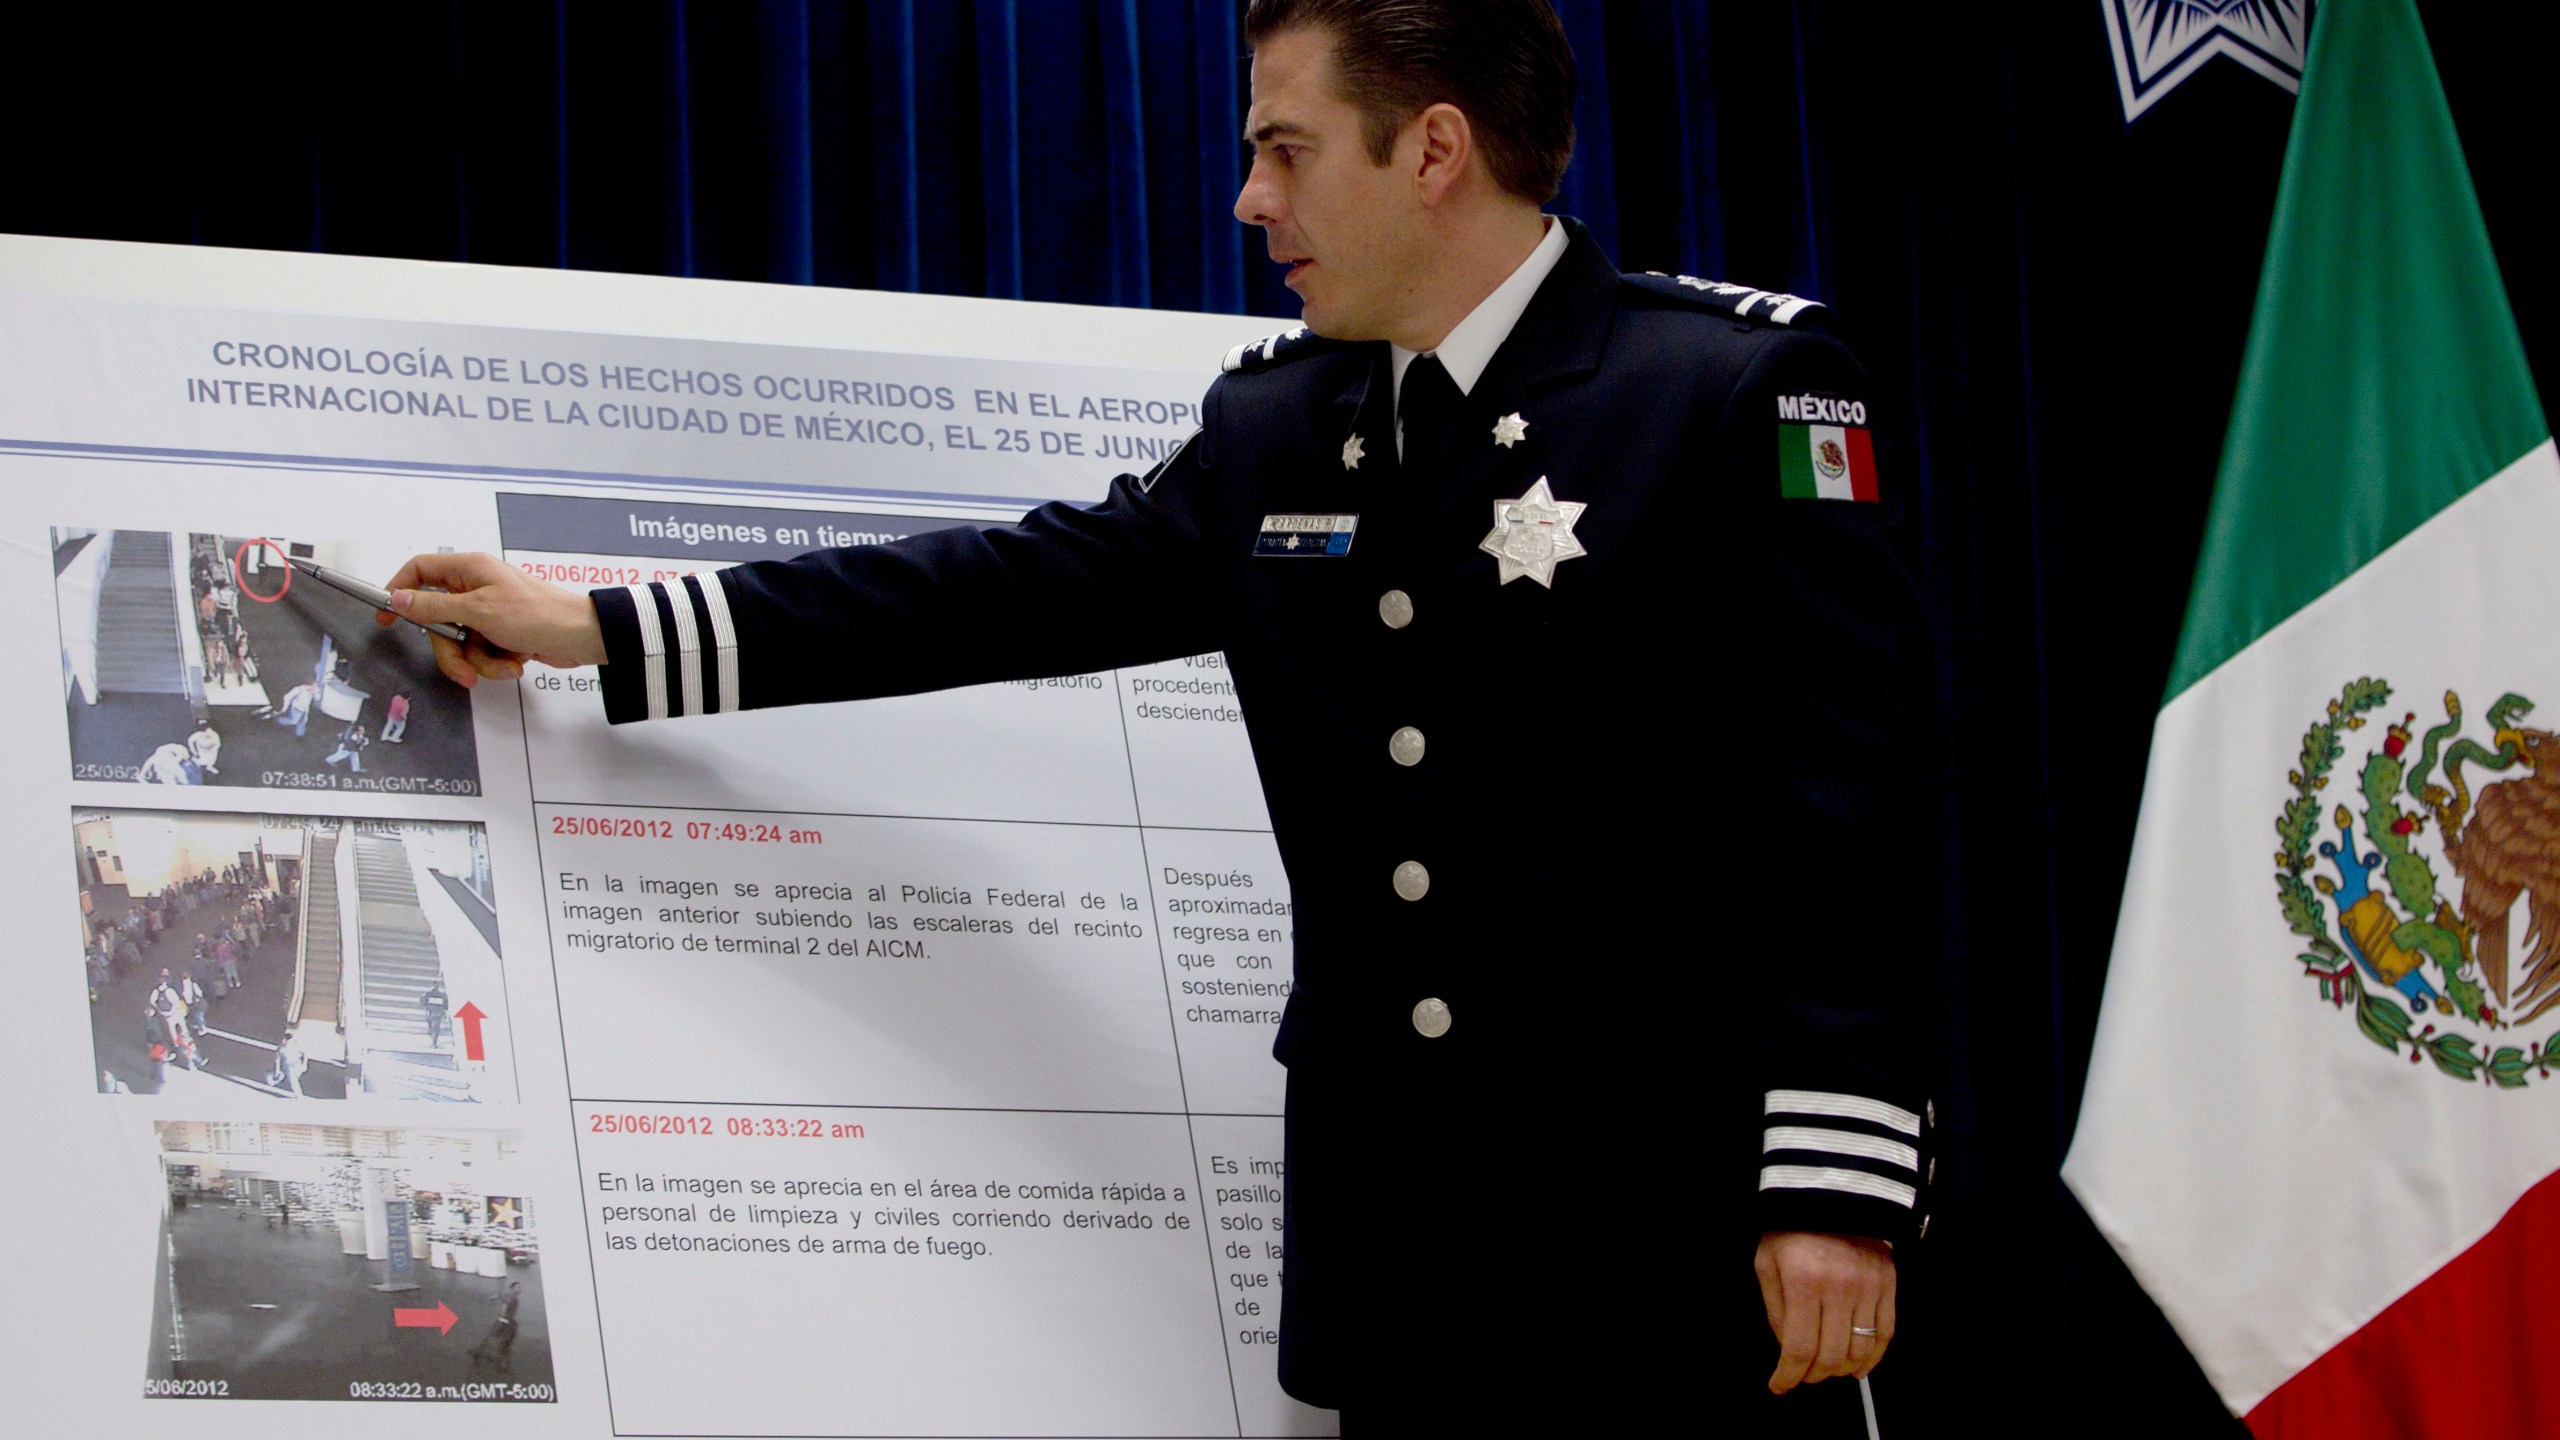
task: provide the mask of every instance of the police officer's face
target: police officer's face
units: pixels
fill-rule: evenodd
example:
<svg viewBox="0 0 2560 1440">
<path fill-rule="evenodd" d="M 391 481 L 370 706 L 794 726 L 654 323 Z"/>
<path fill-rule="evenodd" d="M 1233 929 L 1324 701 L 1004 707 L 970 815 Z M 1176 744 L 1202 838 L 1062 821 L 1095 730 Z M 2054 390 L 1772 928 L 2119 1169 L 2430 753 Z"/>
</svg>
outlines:
<svg viewBox="0 0 2560 1440">
<path fill-rule="evenodd" d="M 1252 64 L 1253 104 L 1246 123 L 1255 158 L 1234 210 L 1240 221 L 1264 228 L 1271 258 L 1290 267 L 1285 283 L 1303 302 L 1305 323 L 1319 335 L 1351 341 L 1391 337 L 1417 288 L 1412 282 L 1424 260 L 1415 191 L 1406 152 L 1419 146 L 1409 132 L 1385 167 L 1370 160 L 1360 112 L 1335 92 L 1332 37 L 1322 29 L 1305 28 L 1273 36 L 1256 50 Z"/>
</svg>

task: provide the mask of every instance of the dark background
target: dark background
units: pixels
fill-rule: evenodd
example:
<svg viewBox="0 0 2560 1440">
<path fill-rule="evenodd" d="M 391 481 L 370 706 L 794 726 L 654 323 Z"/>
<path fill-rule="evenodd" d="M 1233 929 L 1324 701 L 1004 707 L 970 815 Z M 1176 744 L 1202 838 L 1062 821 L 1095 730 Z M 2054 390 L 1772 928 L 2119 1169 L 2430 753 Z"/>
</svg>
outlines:
<svg viewBox="0 0 2560 1440">
<path fill-rule="evenodd" d="M 2218 59 L 2129 126 L 2123 118 L 2097 0 L 1959 6 L 1768 0 L 1559 0 L 1582 65 L 1581 150 L 1557 209 L 1584 217 L 1625 267 L 1705 274 L 1826 298 L 1873 374 L 1891 463 L 1918 494 L 1924 582 L 1940 619 L 1952 954 L 1942 990 L 1950 1137 L 1930 1239 L 1906 1263 L 1905 1335 L 1879 1384 L 1893 1431 L 2239 1436 L 2182 1348 L 2056 1180 L 2081 1091 L 2145 761 L 2235 381 L 2293 102 L 2283 89 Z M 1258 241 L 1231 220 L 1246 94 L 1234 11 L 1215 0 L 568 0 L 453 4 L 196 7 L 179 14 L 64 5 L 10 19 L 13 83 L 0 89 L 0 230 L 1295 316 Z M 2560 335 L 2560 293 L 2532 250 L 2554 126 L 2540 67 L 2560 26 L 2555 7 L 2420 3 L 2537 373 Z M 1734 753 L 1773 741 L 1739 727 L 1700 738 Z M 2198 1019 L 2248 1029 L 2200 995 Z"/>
</svg>

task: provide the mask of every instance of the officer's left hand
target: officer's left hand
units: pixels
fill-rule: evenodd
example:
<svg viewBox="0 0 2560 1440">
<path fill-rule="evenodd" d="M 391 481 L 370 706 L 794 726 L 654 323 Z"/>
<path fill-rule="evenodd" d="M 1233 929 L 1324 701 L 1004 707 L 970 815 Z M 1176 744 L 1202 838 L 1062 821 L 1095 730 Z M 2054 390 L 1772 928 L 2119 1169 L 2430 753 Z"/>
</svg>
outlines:
<svg viewBox="0 0 2560 1440">
<path fill-rule="evenodd" d="M 1838 1376 L 1865 1376 L 1878 1364 L 1894 1336 L 1896 1269 L 1889 1246 L 1880 1240 L 1804 1232 L 1770 1232 L 1759 1243 L 1754 1263 L 1771 1327 L 1781 1345 L 1780 1359 L 1768 1383 L 1772 1393 L 1784 1394 L 1796 1386 Z M 1873 1337 L 1851 1335 L 1852 1326 L 1876 1330 Z"/>
</svg>

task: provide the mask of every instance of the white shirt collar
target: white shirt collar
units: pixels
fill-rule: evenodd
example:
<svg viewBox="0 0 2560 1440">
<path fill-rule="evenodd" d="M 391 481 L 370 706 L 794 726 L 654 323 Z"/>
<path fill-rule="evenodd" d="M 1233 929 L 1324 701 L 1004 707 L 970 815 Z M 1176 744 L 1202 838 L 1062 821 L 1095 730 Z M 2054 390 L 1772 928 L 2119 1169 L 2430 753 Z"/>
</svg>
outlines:
<svg viewBox="0 0 2560 1440">
<path fill-rule="evenodd" d="M 1502 343 L 1506 340 L 1536 293 L 1566 251 L 1568 239 L 1564 226 L 1551 217 L 1545 217 L 1546 235 L 1514 273 L 1453 328 L 1434 352 L 1462 394 L 1470 394 Z M 1394 399 L 1399 400 L 1405 373 L 1419 352 L 1390 345 Z M 1401 450 L 1401 427 L 1399 421 L 1398 443 Z"/>
</svg>

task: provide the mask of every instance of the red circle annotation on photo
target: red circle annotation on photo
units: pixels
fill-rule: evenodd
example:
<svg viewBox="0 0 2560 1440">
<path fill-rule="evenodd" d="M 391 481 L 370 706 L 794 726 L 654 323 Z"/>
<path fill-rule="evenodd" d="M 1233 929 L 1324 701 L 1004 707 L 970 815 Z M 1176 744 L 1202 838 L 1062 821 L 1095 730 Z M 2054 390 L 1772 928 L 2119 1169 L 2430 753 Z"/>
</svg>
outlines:
<svg viewBox="0 0 2560 1440">
<path fill-rule="evenodd" d="M 294 571 L 283 548 L 270 538 L 252 538 L 241 543 L 231 559 L 235 587 L 243 594 L 254 600 L 264 603 L 272 603 L 282 598 L 289 590 Z M 246 584 L 243 569 L 243 559 L 252 546 L 259 546 L 274 551 L 279 561 L 284 579 L 277 592 L 271 595 L 260 595 Z"/>
</svg>

